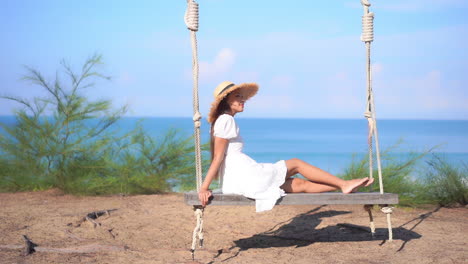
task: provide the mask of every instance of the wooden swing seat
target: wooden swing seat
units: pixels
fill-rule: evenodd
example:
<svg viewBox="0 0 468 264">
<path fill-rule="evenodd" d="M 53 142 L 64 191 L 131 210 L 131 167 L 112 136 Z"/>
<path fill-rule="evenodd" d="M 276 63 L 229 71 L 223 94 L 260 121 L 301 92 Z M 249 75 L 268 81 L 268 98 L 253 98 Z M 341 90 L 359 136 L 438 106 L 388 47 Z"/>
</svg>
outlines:
<svg viewBox="0 0 468 264">
<path fill-rule="evenodd" d="M 276 204 L 279 205 L 311 205 L 334 204 L 360 204 L 364 205 L 368 204 L 373 205 L 382 205 L 399 204 L 398 194 L 388 193 L 381 194 L 377 192 L 360 192 L 348 194 L 345 194 L 337 192 L 325 192 L 323 193 L 289 193 L 285 196 L 279 199 Z M 231 194 L 224 194 L 219 191 L 213 191 L 212 196 L 208 205 L 230 206 L 235 205 L 239 206 L 248 205 L 255 205 L 255 200 L 247 198 L 241 195 Z M 193 191 L 191 192 L 185 193 L 184 197 L 186 205 L 200 206 L 200 204 L 197 192 Z"/>
</svg>

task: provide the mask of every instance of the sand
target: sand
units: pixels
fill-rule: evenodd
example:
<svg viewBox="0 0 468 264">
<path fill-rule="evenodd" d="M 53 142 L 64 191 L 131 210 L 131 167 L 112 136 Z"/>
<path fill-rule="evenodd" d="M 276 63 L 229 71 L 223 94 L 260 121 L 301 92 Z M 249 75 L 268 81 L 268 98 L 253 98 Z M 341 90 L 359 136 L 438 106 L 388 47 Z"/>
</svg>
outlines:
<svg viewBox="0 0 468 264">
<path fill-rule="evenodd" d="M 38 192 L 0 193 L 0 263 L 129 263 L 133 264 L 142 263 L 468 263 L 468 208 L 443 208 L 429 207 L 421 209 L 396 208 L 392 216 L 394 230 L 394 241 L 389 243 L 385 215 L 376 208 L 374 212 L 377 230 L 374 239 L 368 232 L 368 216 L 361 206 L 334 205 L 330 206 L 276 206 L 273 210 L 256 214 L 254 207 L 210 206 L 205 211 L 205 244 L 203 249 L 197 250 L 193 262 L 189 251 L 195 220 L 192 208 L 184 204 L 182 194 L 92 197 L 80 197 L 63 194 L 56 190 Z M 88 221 L 80 222 L 88 213 L 107 209 L 118 209 L 97 218 L 94 224 Z M 25 256 L 23 234 L 37 245 L 37 252 Z"/>
</svg>

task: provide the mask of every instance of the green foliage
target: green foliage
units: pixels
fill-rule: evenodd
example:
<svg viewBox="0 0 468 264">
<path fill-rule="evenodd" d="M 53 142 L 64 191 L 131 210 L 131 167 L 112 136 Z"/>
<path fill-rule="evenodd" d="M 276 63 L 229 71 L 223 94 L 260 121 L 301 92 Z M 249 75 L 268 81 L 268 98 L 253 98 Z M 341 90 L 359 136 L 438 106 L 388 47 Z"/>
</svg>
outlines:
<svg viewBox="0 0 468 264">
<path fill-rule="evenodd" d="M 83 177 L 76 188 L 81 193 L 105 194 L 120 193 L 140 193 L 144 194 L 157 193 L 174 190 L 175 187 L 182 191 L 195 188 L 194 166 L 193 139 L 181 137 L 179 131 L 172 129 L 168 130 L 166 134 L 159 139 L 151 138 L 139 125 L 133 131 L 113 142 L 112 148 L 109 148 L 103 157 L 113 157 L 112 159 L 103 160 L 102 163 L 107 165 L 104 167 L 110 171 L 102 177 L 94 177 L 92 181 L 87 177 Z M 86 190 L 80 190 L 79 185 L 86 186 Z M 204 160 L 205 167 L 208 160 Z M 83 184 L 89 182 L 91 184 Z M 204 148 L 206 151 L 206 144 Z"/>
<path fill-rule="evenodd" d="M 106 146 L 110 139 L 109 135 L 104 134 L 107 128 L 117 121 L 120 115 L 125 112 L 125 107 L 113 112 L 109 112 L 110 102 L 102 100 L 91 102 L 78 92 L 82 90 L 94 86 L 92 80 L 96 78 L 108 78 L 94 71 L 95 67 L 101 63 L 101 56 L 94 56 L 86 61 L 79 74 L 75 74 L 67 63 L 61 61 L 65 74 L 71 82 L 68 88 L 61 83 L 58 73 L 54 82 L 48 82 L 39 71 L 27 67 L 28 73 L 23 79 L 39 86 L 45 90 L 47 96 L 39 98 L 35 97 L 32 103 L 18 97 L 4 96 L 4 98 L 18 102 L 23 105 L 23 109 L 16 111 L 16 126 L 2 126 L 7 135 L 0 137 L 0 146 L 4 159 L 11 163 L 16 164 L 15 168 L 24 170 L 24 174 L 18 170 L 13 178 L 28 177 L 32 174 L 49 182 L 53 182 L 53 186 L 69 192 L 68 183 L 79 176 L 74 168 L 87 162 L 89 157 L 95 157 L 95 152 Z M 85 120 L 97 119 L 98 123 L 91 125 Z M 47 113 L 51 117 L 45 117 Z"/>
<path fill-rule="evenodd" d="M 41 175 L 39 170 L 34 170 L 36 169 L 27 165 L 27 161 L 9 161 L 4 159 L 0 159 L 0 191 L 2 192 L 14 190 L 16 191 L 37 190 L 45 190 L 51 188 L 53 185 L 51 180 L 45 175 Z"/>
<path fill-rule="evenodd" d="M 173 190 L 175 185 L 183 189 L 193 188 L 195 183 L 193 148 L 192 138 L 182 138 L 176 130 L 169 130 L 162 139 L 151 138 L 140 126 L 122 136 L 113 126 L 127 110 L 125 106 L 113 111 L 110 101 L 104 100 L 91 101 L 83 95 L 82 91 L 93 86 L 97 79 L 110 79 L 94 70 L 102 63 L 101 56 L 95 55 L 86 61 L 79 74 L 75 73 L 68 64 L 62 61 L 63 71 L 69 82 L 68 86 L 64 85 L 58 73 L 54 82 L 48 82 L 38 70 L 27 68 L 28 73 L 25 79 L 45 90 L 47 96 L 34 98 L 32 102 L 14 96 L 2 96 L 2 98 L 15 101 L 21 104 L 23 108 L 15 112 L 16 124 L 12 126 L 2 125 L 5 133 L 0 134 L 0 191 L 38 190 L 56 187 L 68 193 L 87 194 L 138 193 L 155 193 Z"/>
<path fill-rule="evenodd" d="M 402 158 L 397 158 L 397 155 L 389 153 L 401 143 L 397 143 L 391 148 L 387 150 L 381 155 L 382 163 L 382 173 L 385 193 L 386 192 L 399 194 L 400 205 L 405 206 L 416 206 L 424 204 L 437 204 L 443 206 L 466 205 L 468 200 L 468 168 L 466 164 L 459 166 L 449 163 L 438 156 L 433 154 L 432 158 L 427 162 L 427 166 L 423 166 L 418 162 L 433 150 L 432 149 L 419 154 L 412 154 Z M 365 157 L 358 160 L 353 159 L 353 161 L 348 167 L 343 174 L 339 176 L 345 179 L 351 179 L 365 177 L 369 177 L 368 159 Z M 421 180 L 412 179 L 411 174 L 418 170 L 418 175 L 424 175 Z M 373 172 L 374 178 L 378 179 L 378 173 L 376 169 Z M 376 181 L 373 187 L 375 192 L 378 188 L 378 181 Z M 370 187 L 361 189 L 363 191 L 371 191 Z"/>
<path fill-rule="evenodd" d="M 411 175 L 417 168 L 418 162 L 432 150 L 429 150 L 419 154 L 412 153 L 403 157 L 398 157 L 397 155 L 391 154 L 401 143 L 400 142 L 381 153 L 382 175 L 384 191 L 390 193 L 395 193 L 399 194 L 400 205 L 407 206 L 412 206 L 427 203 L 427 199 L 419 194 L 424 186 L 419 181 L 412 179 Z M 363 157 L 356 161 L 355 157 L 350 165 L 345 169 L 344 173 L 338 176 L 346 180 L 365 177 L 369 177 L 369 162 L 368 157 Z M 372 191 L 378 191 L 379 187 L 377 164 L 373 164 L 373 176 L 375 180 L 374 185 L 364 188 L 360 189 L 365 192 Z"/>
<path fill-rule="evenodd" d="M 425 189 L 424 194 L 431 202 L 436 203 L 442 206 L 466 205 L 468 201 L 468 167 L 465 163 L 458 167 L 449 163 L 439 156 L 433 155 L 432 159 L 428 161 L 428 168 L 425 180 Z"/>
</svg>

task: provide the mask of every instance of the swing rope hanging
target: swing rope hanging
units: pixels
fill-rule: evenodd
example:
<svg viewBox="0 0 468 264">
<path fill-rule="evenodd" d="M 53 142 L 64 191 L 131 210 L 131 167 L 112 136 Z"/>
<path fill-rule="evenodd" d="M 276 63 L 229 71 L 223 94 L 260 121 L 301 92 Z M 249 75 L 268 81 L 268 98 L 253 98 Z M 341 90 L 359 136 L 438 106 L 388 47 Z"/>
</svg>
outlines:
<svg viewBox="0 0 468 264">
<path fill-rule="evenodd" d="M 369 157 L 369 176 L 373 179 L 373 136 L 375 139 L 376 155 L 378 170 L 379 186 L 380 194 L 384 194 L 380 154 L 377 125 L 373 92 L 372 87 L 372 74 L 370 54 L 371 54 L 371 43 L 374 39 L 374 27 L 373 23 L 374 17 L 374 13 L 369 11 L 370 4 L 368 0 L 360 0 L 364 10 L 362 18 L 362 30 L 361 41 L 365 42 L 367 59 L 366 61 L 367 93 L 367 98 L 366 110 L 364 115 L 368 122 L 368 135 Z M 392 241 L 393 235 L 391 224 L 391 213 L 393 212 L 393 208 L 388 206 L 382 206 L 381 211 L 386 214 L 389 233 L 389 240 Z M 369 214 L 371 221 L 370 225 L 372 234 L 376 233 L 369 205 L 364 208 Z"/>
<path fill-rule="evenodd" d="M 196 179 L 197 193 L 201 187 L 202 181 L 201 149 L 200 138 L 201 115 L 199 111 L 198 84 L 198 78 L 199 70 L 198 63 L 197 46 L 196 31 L 198 31 L 199 21 L 198 3 L 192 0 L 187 0 L 187 8 L 184 19 L 187 27 L 190 31 L 193 63 L 192 70 L 193 68 L 193 114 L 195 146 L 195 159 Z M 195 228 L 193 232 L 191 251 L 193 259 L 197 241 L 198 241 L 199 246 L 203 247 L 203 214 L 204 208 L 199 205 L 194 205 L 194 212 L 197 220 Z"/>
<path fill-rule="evenodd" d="M 366 63 L 367 90 L 367 101 L 366 110 L 364 115 L 368 122 L 369 131 L 368 134 L 369 156 L 369 177 L 373 178 L 373 151 L 372 140 L 373 136 L 375 137 L 376 151 L 376 155 L 378 166 L 379 185 L 380 193 L 384 194 L 383 187 L 382 174 L 381 170 L 380 155 L 377 127 L 376 121 L 374 100 L 372 88 L 372 76 L 370 55 L 371 51 L 371 43 L 374 38 L 373 25 L 374 13 L 369 12 L 369 8 L 370 4 L 367 0 L 361 0 L 364 10 L 364 14 L 362 17 L 362 30 L 361 41 L 365 42 L 367 58 Z"/>
<path fill-rule="evenodd" d="M 293 205 L 304 204 L 308 205 L 321 204 L 360 204 L 364 205 L 364 209 L 369 213 L 371 233 L 374 236 L 375 230 L 371 209 L 372 205 L 380 205 L 382 212 L 386 214 L 390 242 L 393 238 L 391 220 L 392 207 L 387 206 L 390 204 L 398 204 L 398 194 L 384 193 L 378 136 L 373 92 L 372 87 L 372 76 L 370 54 L 374 33 L 373 30 L 373 24 L 374 14 L 369 11 L 370 4 L 368 0 L 361 0 L 364 10 L 364 14 L 362 17 L 362 31 L 361 40 L 365 43 L 367 56 L 366 70 L 367 82 L 367 97 L 366 110 L 364 115 L 368 122 L 369 168 L 369 177 L 373 178 L 373 137 L 375 140 L 376 154 L 380 192 L 344 194 L 332 192 L 330 193 L 298 193 L 290 194 L 278 200 L 277 204 L 286 205 Z M 195 160 L 197 192 L 193 192 L 185 193 L 185 203 L 193 206 L 196 218 L 196 226 L 193 232 L 191 251 L 193 259 L 197 242 L 201 248 L 203 245 L 203 217 L 204 209 L 201 205 L 198 199 L 198 192 L 202 183 L 202 176 L 200 134 L 201 116 L 199 109 L 198 86 L 198 76 L 199 72 L 198 65 L 196 31 L 198 31 L 199 21 L 198 4 L 193 0 L 187 0 L 187 8 L 184 19 L 187 27 L 190 31 L 193 63 L 192 67 L 193 71 L 193 115 L 195 142 Z M 253 205 L 255 201 L 239 195 L 217 193 L 213 191 L 212 198 L 209 204 L 214 205 Z"/>
</svg>

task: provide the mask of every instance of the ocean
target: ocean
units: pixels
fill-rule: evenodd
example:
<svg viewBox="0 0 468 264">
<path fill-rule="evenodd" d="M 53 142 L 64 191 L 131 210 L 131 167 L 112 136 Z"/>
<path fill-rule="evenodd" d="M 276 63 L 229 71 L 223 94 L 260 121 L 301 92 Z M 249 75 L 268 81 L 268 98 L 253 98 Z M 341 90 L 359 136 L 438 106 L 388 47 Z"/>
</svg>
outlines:
<svg viewBox="0 0 468 264">
<path fill-rule="evenodd" d="M 275 162 L 282 159 L 299 158 L 334 174 L 342 173 L 347 166 L 354 160 L 358 160 L 368 155 L 367 132 L 367 121 L 363 119 L 283 119 L 249 118 L 235 117 L 240 129 L 240 133 L 244 140 L 244 152 L 259 162 Z M 430 150 L 453 164 L 468 163 L 468 120 L 377 120 L 380 148 L 381 152 L 388 150 L 391 156 L 397 159 L 406 157 L 412 153 L 420 153 Z M 169 128 L 176 128 L 189 137 L 193 132 L 193 123 L 191 118 L 154 118 L 142 118 L 142 124 L 146 130 L 157 136 L 162 134 Z M 205 120 L 201 126 L 202 142 L 208 142 L 210 125 Z M 124 118 L 119 123 L 121 129 L 132 127 L 139 118 Z M 431 159 L 428 154 L 424 160 Z"/>
<path fill-rule="evenodd" d="M 367 121 L 363 119 L 296 119 L 250 118 L 236 117 L 244 143 L 244 152 L 259 162 L 275 162 L 282 159 L 299 158 L 334 174 L 342 173 L 351 162 L 366 156 L 368 151 L 367 138 Z M 421 153 L 433 148 L 432 152 L 437 154 L 453 164 L 468 164 L 468 120 L 390 120 L 385 119 L 377 121 L 381 153 L 388 149 L 391 156 L 397 158 L 403 158 L 414 153 Z M 184 135 L 189 136 L 193 135 L 193 123 L 191 118 L 171 117 L 146 117 L 142 118 L 130 117 L 123 117 L 115 126 L 122 132 L 127 131 L 135 127 L 136 123 L 140 122 L 147 132 L 156 137 L 163 135 L 170 128 L 176 128 Z M 202 142 L 209 142 L 209 124 L 204 120 L 201 128 Z M 14 116 L 0 116 L 0 122 L 10 124 L 14 122 Z M 429 154 L 425 159 L 430 159 Z"/>
</svg>

